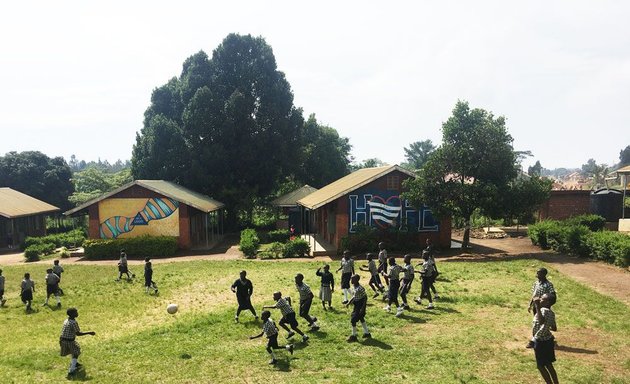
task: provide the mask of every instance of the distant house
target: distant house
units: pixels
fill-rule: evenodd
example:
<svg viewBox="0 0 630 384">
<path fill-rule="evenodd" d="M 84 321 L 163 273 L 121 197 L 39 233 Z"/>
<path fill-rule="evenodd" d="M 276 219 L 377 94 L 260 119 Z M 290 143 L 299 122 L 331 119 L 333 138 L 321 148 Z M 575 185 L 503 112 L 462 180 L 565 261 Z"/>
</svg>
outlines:
<svg viewBox="0 0 630 384">
<path fill-rule="evenodd" d="M 0 248 L 12 247 L 20 244 L 28 236 L 42 236 L 46 235 L 45 217 L 50 214 L 59 211 L 59 208 L 20 192 L 7 187 L 4 187 L 0 189 Z"/>
<path fill-rule="evenodd" d="M 304 186 L 279 197 L 272 201 L 272 205 L 277 209 L 278 216 L 287 217 L 287 219 L 279 218 L 281 219 L 276 220 L 276 229 L 289 229 L 292 225 L 297 231 L 300 227 L 300 210 L 297 201 L 310 194 L 316 191 L 318 189 L 305 184 Z"/>
<path fill-rule="evenodd" d="M 304 197 L 296 202 L 311 215 L 302 226 L 310 229 L 309 233 L 313 233 L 338 249 L 342 238 L 355 233 L 358 226 L 365 225 L 384 230 L 405 227 L 418 233 L 418 249 L 423 246 L 424 239 L 429 237 L 438 245 L 445 248 L 450 248 L 451 232 L 451 223 L 450 218 L 438 222 L 427 207 L 413 207 L 400 196 L 403 191 L 402 182 L 407 179 L 415 178 L 415 174 L 397 165 L 360 169 Z"/>
<path fill-rule="evenodd" d="M 210 249 L 223 235 L 223 204 L 209 197 L 190 190 L 177 184 L 162 180 L 136 180 L 66 212 L 63 214 L 68 216 L 89 215 L 89 239 L 110 239 L 151 235 L 173 236 L 178 238 L 179 247 L 183 249 Z"/>
</svg>

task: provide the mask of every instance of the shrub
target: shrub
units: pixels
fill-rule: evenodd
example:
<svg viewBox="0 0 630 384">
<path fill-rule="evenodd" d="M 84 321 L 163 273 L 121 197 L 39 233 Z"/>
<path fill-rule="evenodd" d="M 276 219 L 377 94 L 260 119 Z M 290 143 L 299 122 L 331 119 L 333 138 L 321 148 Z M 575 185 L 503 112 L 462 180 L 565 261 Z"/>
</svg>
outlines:
<svg viewBox="0 0 630 384">
<path fill-rule="evenodd" d="M 169 236 L 151 236 L 148 235 L 144 236 L 130 238 L 86 240 L 84 243 L 84 254 L 87 259 L 115 259 L 119 257 L 120 253 L 120 249 L 124 249 L 129 257 L 161 257 L 174 256 L 178 248 L 177 238 Z"/>
<path fill-rule="evenodd" d="M 69 258 L 71 255 L 67 248 L 66 247 L 62 247 L 59 253 L 59 257 L 62 258 Z"/>
<path fill-rule="evenodd" d="M 284 243 L 290 240 L 291 235 L 289 230 L 281 229 L 272 231 L 266 233 L 266 239 L 263 243 L 279 242 Z"/>
<path fill-rule="evenodd" d="M 284 244 L 283 257 L 287 258 L 294 257 L 301 257 L 308 256 L 310 252 L 310 246 L 306 240 L 299 238 L 290 241 Z"/>
<path fill-rule="evenodd" d="M 539 246 L 544 249 L 549 249 L 548 237 L 547 235 L 550 230 L 560 225 L 560 222 L 555 220 L 545 220 L 538 223 L 528 226 L 528 234 L 533 244 Z"/>
<path fill-rule="evenodd" d="M 68 248 L 79 247 L 82 245 L 86 238 L 84 231 L 81 229 L 75 229 L 75 230 L 68 232 L 56 234 L 53 234 L 41 237 L 27 237 L 24 242 L 24 247 L 25 249 L 33 245 L 51 243 L 55 245 L 55 247 L 61 247 L 63 246 Z"/>
<path fill-rule="evenodd" d="M 25 258 L 27 262 L 40 261 L 41 257 L 49 254 L 53 252 L 56 248 L 54 243 L 42 243 L 40 244 L 35 244 L 31 245 L 25 249 L 24 254 Z"/>
<path fill-rule="evenodd" d="M 594 232 L 603 230 L 606 222 L 604 217 L 598 215 L 592 214 L 585 214 L 583 215 L 575 216 L 563 221 L 562 224 L 571 226 L 576 225 L 582 225 L 587 226 L 589 230 Z"/>
<path fill-rule="evenodd" d="M 615 264 L 619 266 L 626 267 L 630 265 L 630 236 L 616 232 L 605 231 L 592 233 L 586 240 L 586 246 L 589 250 L 590 256 L 593 258 Z"/>
<path fill-rule="evenodd" d="M 260 259 L 272 259 L 279 258 L 283 257 L 284 250 L 286 245 L 280 242 L 273 242 L 263 251 L 259 252 L 258 256 L 259 254 Z"/>
<path fill-rule="evenodd" d="M 259 249 L 260 241 L 255 230 L 253 229 L 245 229 L 241 231 L 241 235 L 239 247 L 240 251 L 247 257 L 254 257 Z"/>
</svg>

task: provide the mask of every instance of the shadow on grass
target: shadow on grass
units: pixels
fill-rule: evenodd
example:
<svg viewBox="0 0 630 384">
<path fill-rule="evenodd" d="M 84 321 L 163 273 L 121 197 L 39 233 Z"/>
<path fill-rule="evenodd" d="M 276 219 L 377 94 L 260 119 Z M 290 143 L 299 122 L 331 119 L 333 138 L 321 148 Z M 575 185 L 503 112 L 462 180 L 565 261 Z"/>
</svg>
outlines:
<svg viewBox="0 0 630 384">
<path fill-rule="evenodd" d="M 398 317 L 399 318 L 407 321 L 411 323 L 426 323 L 426 320 L 420 318 L 415 316 L 408 315 L 403 313 L 403 314 Z"/>
<path fill-rule="evenodd" d="M 290 363 L 291 357 L 285 357 L 287 358 L 278 360 L 274 367 L 279 371 L 286 372 L 290 372 L 291 370 Z"/>
<path fill-rule="evenodd" d="M 328 337 L 328 333 L 320 330 L 316 331 L 308 331 L 310 337 L 314 337 L 318 339 L 324 339 Z"/>
<path fill-rule="evenodd" d="M 379 349 L 388 350 L 392 350 L 393 348 L 392 346 L 384 342 L 374 338 L 369 338 L 371 339 L 364 339 L 360 344 L 367 346 L 381 348 Z"/>
<path fill-rule="evenodd" d="M 70 376 L 66 376 L 69 381 L 91 381 L 92 379 L 86 372 L 84 369 L 82 369 Z"/>
<path fill-rule="evenodd" d="M 598 351 L 579 348 L 567 346 L 559 345 L 557 345 L 555 349 L 558 351 L 568 352 L 569 353 L 590 354 L 598 354 Z"/>
</svg>

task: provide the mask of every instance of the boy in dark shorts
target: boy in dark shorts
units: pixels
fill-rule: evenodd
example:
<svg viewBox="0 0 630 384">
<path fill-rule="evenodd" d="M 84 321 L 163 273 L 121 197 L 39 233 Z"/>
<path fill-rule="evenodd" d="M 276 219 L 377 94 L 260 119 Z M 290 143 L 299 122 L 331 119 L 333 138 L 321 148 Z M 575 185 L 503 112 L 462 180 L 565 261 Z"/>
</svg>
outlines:
<svg viewBox="0 0 630 384">
<path fill-rule="evenodd" d="M 60 355 L 63 356 L 71 355 L 71 363 L 68 372 L 68 377 L 71 377 L 78 372 L 81 367 L 77 360 L 81 352 L 80 346 L 76 341 L 76 336 L 92 335 L 93 337 L 96 333 L 92 331 L 86 332 L 81 332 L 77 321 L 76 320 L 79 314 L 77 308 L 68 308 L 67 312 L 68 318 L 64 321 L 59 342 L 60 344 Z"/>
<path fill-rule="evenodd" d="M 127 275 L 127 280 L 130 281 L 132 277 L 130 275 L 128 268 L 128 262 L 126 253 L 124 249 L 120 249 L 120 258 L 118 264 L 119 276 L 117 280 L 118 281 L 122 280 L 122 275 L 125 274 Z"/>
<path fill-rule="evenodd" d="M 295 277 L 296 288 L 297 288 L 300 297 L 299 310 L 299 315 L 307 321 L 313 332 L 319 330 L 319 326 L 317 324 L 317 317 L 311 317 L 309 313 L 312 302 L 314 296 L 310 288 L 304 281 L 304 276 L 299 272 Z"/>
<path fill-rule="evenodd" d="M 240 277 L 233 283 L 231 287 L 231 291 L 235 293 L 237 298 L 238 306 L 235 316 L 235 322 L 238 322 L 240 313 L 243 310 L 250 310 L 254 316 L 256 321 L 258 318 L 256 312 L 251 302 L 251 296 L 253 293 L 253 286 L 252 282 L 248 279 L 246 277 L 247 274 L 245 270 L 240 271 Z"/>
<path fill-rule="evenodd" d="M 57 301 L 57 307 L 60 308 L 61 304 L 58 290 L 59 290 L 58 286 L 59 284 L 60 278 L 54 273 L 52 268 L 49 268 L 45 277 L 46 287 L 46 299 L 43 306 L 48 306 L 49 296 L 54 295 Z"/>
<path fill-rule="evenodd" d="M 0 270 L 0 307 L 4 306 L 6 302 L 6 299 L 4 299 L 5 282 L 5 278 L 2 274 L 2 270 Z"/>
<path fill-rule="evenodd" d="M 62 274 L 64 271 L 63 267 L 60 265 L 59 260 L 54 260 L 52 270 L 53 268 L 53 273 L 55 273 L 59 278 L 59 283 L 60 285 Z M 61 287 L 59 286 L 58 287 L 58 291 L 60 296 L 61 296 L 65 295 Z"/>
<path fill-rule="evenodd" d="M 281 327 L 282 327 L 288 332 L 287 339 L 292 337 L 296 332 L 303 337 L 303 342 L 306 342 L 309 338 L 309 336 L 304 334 L 298 327 L 298 322 L 295 313 L 290 304 L 291 299 L 288 297 L 283 298 L 281 292 L 278 291 L 273 294 L 273 298 L 276 302 L 276 304 L 272 306 L 263 306 L 263 310 L 266 309 L 280 309 L 281 313 L 283 316 L 279 323 Z M 289 329 L 286 324 L 290 325 L 292 330 Z"/>
<path fill-rule="evenodd" d="M 347 342 L 353 342 L 357 341 L 357 329 L 356 324 L 360 321 L 363 328 L 363 338 L 371 338 L 371 335 L 367 326 L 365 319 L 367 303 L 367 295 L 365 289 L 359 284 L 360 276 L 356 274 L 351 277 L 351 281 L 353 286 L 353 295 L 346 307 L 353 303 L 354 305 L 353 311 L 351 315 L 352 333 Z"/>
<path fill-rule="evenodd" d="M 323 309 L 326 310 L 326 301 L 330 309 L 332 309 L 331 303 L 332 299 L 332 294 L 334 291 L 334 276 L 329 270 L 330 266 L 326 264 L 323 268 L 323 272 L 321 267 L 317 269 L 316 275 L 321 277 L 321 285 L 319 293 L 319 297 L 322 302 Z"/>
<path fill-rule="evenodd" d="M 152 264 L 149 257 L 145 258 L 144 274 L 145 284 L 145 292 L 148 293 L 150 289 L 153 289 L 155 294 L 157 295 L 158 293 L 158 288 L 156 283 L 152 280 L 153 274 Z"/>
<path fill-rule="evenodd" d="M 33 298 L 33 293 L 35 290 L 35 282 L 30 279 L 30 273 L 25 273 L 23 281 L 21 283 L 21 292 L 20 296 L 22 301 L 26 306 L 26 311 L 29 312 L 33 309 L 31 306 Z"/>
<path fill-rule="evenodd" d="M 433 309 L 434 307 L 431 295 L 430 287 L 434 280 L 435 269 L 432 260 L 428 254 L 424 254 L 423 257 L 424 262 L 422 264 L 422 268 L 420 272 L 422 279 L 421 295 L 414 300 L 420 305 L 422 304 L 421 302 L 422 298 L 427 297 L 429 301 L 429 303 L 426 309 Z"/>
<path fill-rule="evenodd" d="M 384 289 L 379 276 L 378 267 L 374 260 L 374 254 L 370 253 L 367 253 L 366 257 L 368 261 L 368 265 L 359 267 L 363 271 L 369 271 L 371 276 L 369 281 L 369 285 L 374 292 L 373 298 L 379 297 L 379 293 L 383 293 Z"/>
<path fill-rule="evenodd" d="M 407 300 L 407 295 L 410 291 L 414 277 L 414 268 L 411 262 L 411 255 L 408 254 L 404 256 L 404 267 L 403 265 L 404 273 L 400 290 L 400 295 L 402 299 L 403 303 L 401 306 L 404 309 L 408 309 L 409 307 Z"/>
<path fill-rule="evenodd" d="M 430 288 L 433 293 L 433 298 L 438 299 L 440 298 L 438 294 L 434 285 L 436 279 L 439 274 L 439 272 L 436 264 L 434 254 L 435 256 L 435 248 L 430 238 L 426 238 L 426 248 L 423 250 L 422 255 L 428 254 L 430 258 L 433 263 L 435 272 L 432 278 L 432 282 L 431 283 Z"/>
<path fill-rule="evenodd" d="M 273 349 L 286 349 L 292 355 L 294 349 L 292 344 L 288 344 L 284 347 L 280 347 L 277 342 L 278 334 L 278 329 L 273 321 L 270 317 L 270 311 L 264 310 L 261 315 L 261 318 L 263 322 L 262 327 L 262 332 L 259 334 L 254 336 L 250 336 L 250 340 L 252 340 L 263 336 L 264 335 L 267 337 L 268 341 L 266 349 L 271 356 L 271 360 L 269 364 L 273 365 L 277 363 L 277 360 L 274 353 Z"/>
<path fill-rule="evenodd" d="M 350 279 L 354 272 L 354 260 L 351 258 L 348 250 L 344 250 L 341 265 L 337 272 L 342 271 L 341 282 L 341 288 L 343 293 L 344 299 L 342 302 L 344 305 L 348 303 L 350 294 Z"/>
<path fill-rule="evenodd" d="M 557 331 L 554 311 L 551 310 L 552 295 L 547 293 L 538 298 L 534 298 L 532 301 L 535 311 L 533 322 L 531 342 L 534 350 L 538 369 L 541 375 L 547 384 L 558 384 L 558 379 L 557 374 L 553 366 L 553 362 L 555 362 L 555 348 L 554 337 L 550 331 Z"/>
<path fill-rule="evenodd" d="M 383 308 L 387 311 L 391 311 L 391 304 L 393 303 L 397 306 L 397 311 L 396 316 L 400 316 L 402 313 L 402 309 L 399 305 L 398 299 L 398 295 L 400 287 L 399 275 L 404 271 L 402 267 L 396 264 L 395 258 L 393 256 L 388 259 L 389 265 L 389 269 L 386 275 L 388 278 L 389 285 L 388 288 L 388 303 L 386 307 Z M 385 271 L 381 273 L 385 275 Z"/>
</svg>

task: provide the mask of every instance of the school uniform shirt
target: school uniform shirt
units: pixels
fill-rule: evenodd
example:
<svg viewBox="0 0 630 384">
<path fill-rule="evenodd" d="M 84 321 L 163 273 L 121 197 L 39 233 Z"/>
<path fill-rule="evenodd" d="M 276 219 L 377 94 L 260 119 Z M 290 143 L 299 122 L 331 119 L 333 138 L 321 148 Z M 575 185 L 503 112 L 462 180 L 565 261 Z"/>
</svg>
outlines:
<svg viewBox="0 0 630 384">
<path fill-rule="evenodd" d="M 380 250 L 378 255 L 378 259 L 380 264 L 386 264 L 387 262 L 387 251 L 385 250 Z"/>
<path fill-rule="evenodd" d="M 285 316 L 289 314 L 294 312 L 294 311 L 288 301 L 287 298 L 280 298 L 276 303 L 276 308 L 280 309 L 282 315 Z"/>
<path fill-rule="evenodd" d="M 21 284 L 21 288 L 22 292 L 27 291 L 34 289 L 35 284 L 33 280 L 28 279 L 24 279 Z"/>
<path fill-rule="evenodd" d="M 399 280 L 399 274 L 403 272 L 404 272 L 404 268 L 397 264 L 395 264 L 389 266 L 388 277 L 390 281 L 393 280 Z"/>
<path fill-rule="evenodd" d="M 54 273 L 50 273 L 46 275 L 45 280 L 47 285 L 54 285 L 58 284 L 60 280 L 58 275 L 57 275 Z"/>
<path fill-rule="evenodd" d="M 368 268 L 372 276 L 373 275 L 378 275 L 378 272 L 376 262 L 375 264 L 374 260 L 370 260 L 368 263 Z"/>
<path fill-rule="evenodd" d="M 316 275 L 321 277 L 321 286 L 330 286 L 334 285 L 334 275 L 330 272 L 322 271 L 318 271 L 317 270 Z"/>
<path fill-rule="evenodd" d="M 64 268 L 59 265 L 54 265 L 52 268 L 54 273 L 59 276 L 64 272 Z"/>
<path fill-rule="evenodd" d="M 430 259 L 424 261 L 422 265 L 423 275 L 425 277 L 432 277 L 435 271 L 435 266 L 432 260 Z"/>
<path fill-rule="evenodd" d="M 348 259 L 343 259 L 341 260 L 342 274 L 353 273 L 354 265 L 354 260 L 350 258 Z"/>
<path fill-rule="evenodd" d="M 556 293 L 552 283 L 547 280 L 543 282 L 537 281 L 533 284 L 532 291 L 532 296 L 535 297 L 540 297 L 544 294 L 551 294 L 555 295 Z"/>
<path fill-rule="evenodd" d="M 278 329 L 274 322 L 271 318 L 269 318 L 263 323 L 262 328 L 263 331 L 266 337 L 269 338 L 273 336 L 278 334 Z"/>
<path fill-rule="evenodd" d="M 363 286 L 359 285 L 353 288 L 353 296 L 355 304 L 358 301 L 363 300 L 367 298 L 367 294 L 365 289 Z"/>
<path fill-rule="evenodd" d="M 253 292 L 253 286 L 252 282 L 248 279 L 242 280 L 239 278 L 233 283 L 231 287 L 236 289 L 236 294 L 238 298 L 248 298 Z"/>
<path fill-rule="evenodd" d="M 153 271 L 152 269 L 152 265 L 145 263 L 144 272 L 145 277 L 150 278 L 148 279 L 152 278 Z"/>
<path fill-rule="evenodd" d="M 404 272 L 403 279 L 408 282 L 413 281 L 414 277 L 414 269 L 413 265 L 409 264 L 407 266 L 407 264 L 403 266 Z"/>
<path fill-rule="evenodd" d="M 128 263 L 126 255 L 124 255 L 120 257 L 119 264 L 122 266 L 127 266 Z"/>
<path fill-rule="evenodd" d="M 541 315 L 543 318 L 543 322 L 539 323 L 536 316 L 534 316 L 533 321 L 532 333 L 534 338 L 541 341 L 549 340 L 553 338 L 553 336 L 551 332 L 551 328 L 556 328 L 555 315 L 553 311 L 545 307 L 540 308 Z"/>
<path fill-rule="evenodd" d="M 301 302 L 307 300 L 311 297 L 312 293 L 312 292 L 310 288 L 306 283 L 302 283 L 302 285 L 300 286 L 296 284 L 296 287 L 299 293 L 300 301 Z"/>
<path fill-rule="evenodd" d="M 80 332 L 80 328 L 76 319 L 71 319 L 69 318 L 64 321 L 62 328 L 61 334 L 61 338 L 64 339 L 70 340 L 75 339 L 78 332 Z"/>
</svg>

